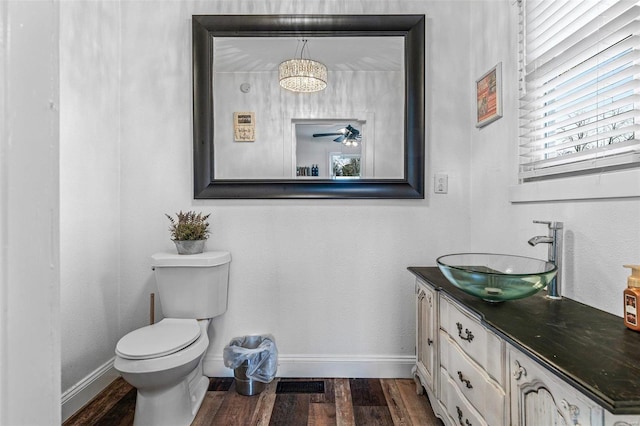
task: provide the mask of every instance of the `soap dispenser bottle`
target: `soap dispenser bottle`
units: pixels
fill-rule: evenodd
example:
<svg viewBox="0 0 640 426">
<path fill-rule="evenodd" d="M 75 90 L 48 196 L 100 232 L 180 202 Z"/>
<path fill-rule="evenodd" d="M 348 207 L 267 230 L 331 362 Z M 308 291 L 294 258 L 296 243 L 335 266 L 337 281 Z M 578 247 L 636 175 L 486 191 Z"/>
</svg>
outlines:
<svg viewBox="0 0 640 426">
<path fill-rule="evenodd" d="M 624 265 L 625 268 L 630 268 L 632 272 L 628 279 L 628 287 L 624 291 L 624 324 L 633 331 L 640 331 L 640 322 L 638 316 L 638 303 L 640 300 L 640 265 Z"/>
</svg>

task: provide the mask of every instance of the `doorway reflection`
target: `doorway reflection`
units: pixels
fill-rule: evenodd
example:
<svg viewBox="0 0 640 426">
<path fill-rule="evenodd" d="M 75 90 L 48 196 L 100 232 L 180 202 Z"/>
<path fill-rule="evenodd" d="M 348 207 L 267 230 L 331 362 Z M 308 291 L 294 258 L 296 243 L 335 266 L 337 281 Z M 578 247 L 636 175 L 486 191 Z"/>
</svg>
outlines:
<svg viewBox="0 0 640 426">
<path fill-rule="evenodd" d="M 367 121 L 363 120 L 352 119 L 350 120 L 298 120 L 294 123 L 295 133 L 295 143 L 294 160 L 297 179 L 358 179 L 374 175 L 373 167 L 367 167 L 368 140 L 366 136 Z"/>
</svg>

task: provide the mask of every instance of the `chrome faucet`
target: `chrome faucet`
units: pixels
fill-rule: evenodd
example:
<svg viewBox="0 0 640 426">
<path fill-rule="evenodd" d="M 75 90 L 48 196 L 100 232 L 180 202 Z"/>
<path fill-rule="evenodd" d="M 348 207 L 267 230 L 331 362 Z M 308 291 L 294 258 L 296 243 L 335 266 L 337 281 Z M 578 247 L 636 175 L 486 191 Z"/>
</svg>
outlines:
<svg viewBox="0 0 640 426">
<path fill-rule="evenodd" d="M 551 299 L 558 300 L 562 298 L 561 293 L 561 281 L 563 242 L 563 222 L 541 221 L 534 220 L 533 223 L 544 224 L 548 225 L 549 233 L 547 236 L 535 236 L 528 240 L 528 243 L 532 246 L 542 243 L 549 244 L 548 249 L 548 261 L 554 263 L 558 270 L 556 275 L 548 285 L 547 288 L 547 297 Z"/>
</svg>

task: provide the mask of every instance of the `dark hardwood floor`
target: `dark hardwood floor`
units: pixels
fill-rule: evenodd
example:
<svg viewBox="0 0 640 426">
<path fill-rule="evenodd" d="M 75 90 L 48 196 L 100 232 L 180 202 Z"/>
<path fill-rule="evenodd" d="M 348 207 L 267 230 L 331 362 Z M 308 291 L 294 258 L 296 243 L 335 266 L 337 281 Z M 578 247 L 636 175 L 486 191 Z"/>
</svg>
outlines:
<svg viewBox="0 0 640 426">
<path fill-rule="evenodd" d="M 426 395 L 417 395 L 415 382 L 410 379 L 346 379 L 342 378 L 304 379 L 277 378 L 257 396 L 242 396 L 236 392 L 234 378 L 212 378 L 205 398 L 192 426 L 223 425 L 227 426 L 238 425 L 316 425 L 320 426 L 337 425 L 373 425 L 378 426 L 405 425 L 426 426 L 443 424 L 434 415 Z M 83 408 L 65 422 L 64 426 L 88 425 L 113 426 L 132 426 L 136 396 L 136 390 L 119 378 Z"/>
</svg>

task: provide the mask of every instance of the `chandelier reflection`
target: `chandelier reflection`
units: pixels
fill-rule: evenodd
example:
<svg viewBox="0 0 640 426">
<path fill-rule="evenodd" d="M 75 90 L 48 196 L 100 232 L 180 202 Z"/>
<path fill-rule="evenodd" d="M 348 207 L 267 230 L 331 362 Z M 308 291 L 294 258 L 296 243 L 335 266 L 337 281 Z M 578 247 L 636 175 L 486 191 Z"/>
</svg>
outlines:
<svg viewBox="0 0 640 426">
<path fill-rule="evenodd" d="M 295 92 L 307 93 L 320 91 L 326 88 L 327 84 L 327 67 L 320 62 L 312 60 L 303 56 L 306 50 L 308 55 L 307 40 L 305 39 L 303 43 L 299 58 L 295 58 L 282 62 L 279 66 L 279 83 L 282 88 Z"/>
</svg>

